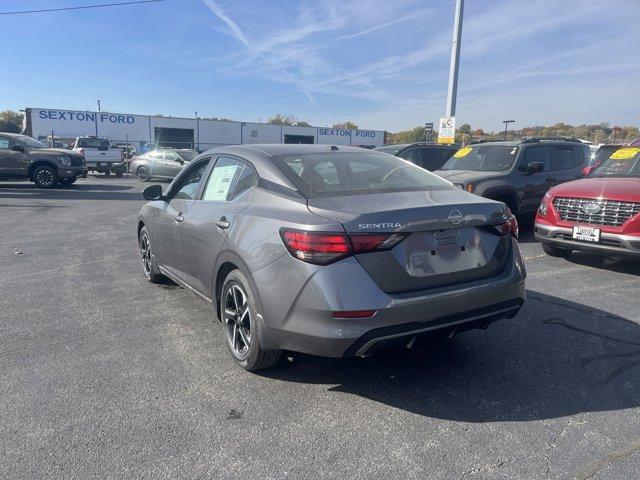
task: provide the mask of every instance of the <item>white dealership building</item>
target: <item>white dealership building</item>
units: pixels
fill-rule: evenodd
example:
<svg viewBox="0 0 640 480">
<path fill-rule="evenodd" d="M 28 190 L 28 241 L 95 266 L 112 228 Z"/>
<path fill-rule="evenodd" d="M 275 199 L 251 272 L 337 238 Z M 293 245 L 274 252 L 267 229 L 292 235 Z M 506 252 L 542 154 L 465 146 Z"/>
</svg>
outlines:
<svg viewBox="0 0 640 480">
<path fill-rule="evenodd" d="M 38 139 L 54 137 L 63 141 L 69 141 L 78 136 L 92 135 L 109 138 L 113 143 L 128 143 L 140 150 L 151 149 L 157 147 L 193 148 L 204 150 L 220 145 L 262 143 L 308 143 L 334 145 L 379 146 L 385 144 L 385 132 L 373 130 L 355 130 L 321 127 L 285 126 L 261 123 L 210 120 L 202 118 L 185 118 L 117 113 L 43 108 L 25 108 L 25 133 Z"/>
</svg>

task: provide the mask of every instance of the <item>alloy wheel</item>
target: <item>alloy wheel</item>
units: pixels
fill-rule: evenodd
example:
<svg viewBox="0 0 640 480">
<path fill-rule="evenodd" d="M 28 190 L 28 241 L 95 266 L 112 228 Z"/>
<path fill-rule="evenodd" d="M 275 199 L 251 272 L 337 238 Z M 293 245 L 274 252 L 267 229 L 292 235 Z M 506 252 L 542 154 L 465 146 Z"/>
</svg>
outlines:
<svg viewBox="0 0 640 480">
<path fill-rule="evenodd" d="M 53 175 L 51 171 L 47 169 L 42 169 L 38 171 L 36 176 L 39 183 L 40 184 L 44 186 L 49 186 L 53 184 Z"/>
<path fill-rule="evenodd" d="M 225 296 L 224 303 L 223 317 L 227 339 L 235 355 L 239 357 L 243 357 L 247 355 L 250 347 L 251 337 L 251 320 L 250 309 L 247 300 L 247 295 L 243 288 L 239 285 L 234 283 L 227 291 Z"/>
<path fill-rule="evenodd" d="M 142 261 L 143 270 L 146 277 L 149 278 L 151 274 L 151 250 L 149 240 L 147 234 L 143 233 L 140 239 L 140 249 Z"/>
</svg>

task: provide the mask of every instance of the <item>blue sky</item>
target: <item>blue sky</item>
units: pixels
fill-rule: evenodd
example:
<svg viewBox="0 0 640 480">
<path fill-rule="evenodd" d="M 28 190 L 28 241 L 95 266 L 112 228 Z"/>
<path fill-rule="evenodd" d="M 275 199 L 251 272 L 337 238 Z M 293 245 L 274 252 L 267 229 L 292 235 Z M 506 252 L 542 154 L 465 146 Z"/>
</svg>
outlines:
<svg viewBox="0 0 640 480">
<path fill-rule="evenodd" d="M 1 16 L 0 109 L 20 109 L 26 106 L 94 110 L 96 99 L 101 99 L 104 111 L 181 116 L 216 116 L 242 121 L 264 121 L 276 112 L 292 114 L 317 126 L 350 120 L 365 128 L 395 131 L 436 120 L 444 114 L 454 8 L 454 0 L 328 0 L 294 1 L 166 0 L 162 3 L 42 14 Z M 640 0 L 467 0 L 463 32 L 457 122 L 488 130 L 501 129 L 501 119 L 516 119 L 516 126 L 559 122 L 640 125 L 640 58 L 636 52 L 640 41 Z M 0 12 L 5 11 L 103 3 L 95 0 L 1 0 Z"/>
</svg>

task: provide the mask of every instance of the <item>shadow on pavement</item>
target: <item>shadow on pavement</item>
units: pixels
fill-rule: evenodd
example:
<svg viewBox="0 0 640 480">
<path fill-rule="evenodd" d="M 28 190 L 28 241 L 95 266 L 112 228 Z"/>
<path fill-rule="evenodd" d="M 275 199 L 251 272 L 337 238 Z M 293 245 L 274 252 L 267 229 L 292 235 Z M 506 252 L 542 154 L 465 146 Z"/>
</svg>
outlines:
<svg viewBox="0 0 640 480">
<path fill-rule="evenodd" d="M 597 255 L 578 252 L 574 252 L 564 260 L 577 265 L 586 266 L 594 268 L 603 269 L 626 274 L 640 275 L 640 260 L 625 258 L 614 258 Z"/>
<path fill-rule="evenodd" d="M 307 383 L 336 384 L 328 390 L 361 396 L 400 409 L 425 416 L 455 421 L 475 422 L 522 421 L 556 418 L 583 412 L 602 411 L 636 408 L 640 403 L 640 325 L 621 317 L 536 292 L 529 292 L 529 298 L 520 314 L 514 319 L 497 322 L 486 331 L 470 331 L 443 343 L 424 341 L 412 350 L 397 350 L 381 353 L 368 358 L 326 359 L 300 354 L 289 354 L 290 360 L 262 373 L 267 377 L 284 381 Z"/>
<path fill-rule="evenodd" d="M 121 185 L 105 183 L 83 183 L 80 179 L 78 182 L 70 186 L 51 189 L 40 189 L 33 184 L 28 182 L 16 183 L 0 183 L 0 198 L 7 198 L 25 200 L 136 200 L 143 201 L 142 193 L 130 185 Z"/>
</svg>

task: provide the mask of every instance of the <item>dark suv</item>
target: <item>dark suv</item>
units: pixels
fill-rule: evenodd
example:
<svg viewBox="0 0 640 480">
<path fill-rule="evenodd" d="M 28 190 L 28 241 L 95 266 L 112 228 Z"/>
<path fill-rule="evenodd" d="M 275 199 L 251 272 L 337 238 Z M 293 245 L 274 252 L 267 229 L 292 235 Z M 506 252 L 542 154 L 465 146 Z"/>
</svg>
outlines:
<svg viewBox="0 0 640 480">
<path fill-rule="evenodd" d="M 0 133 L 0 178 L 7 179 L 27 179 L 33 182 L 40 188 L 53 188 L 59 185 L 69 185 L 75 182 L 77 178 L 81 176 L 86 177 L 86 165 L 83 155 L 69 150 L 54 148 L 50 148 L 29 136 L 9 133 Z"/>
<path fill-rule="evenodd" d="M 516 141 L 479 142 L 459 149 L 451 158 L 436 174 L 469 192 L 506 203 L 513 212 L 518 215 L 535 213 L 545 193 L 552 187 L 561 183 L 581 178 L 581 170 L 588 164 L 590 153 L 588 146 L 573 138 L 530 138 Z"/>
<path fill-rule="evenodd" d="M 411 143 L 409 144 L 390 144 L 375 148 L 374 150 L 381 152 L 390 154 L 409 161 L 427 170 L 432 171 L 437 170 L 443 166 L 458 149 L 459 145 L 442 145 L 430 143 Z"/>
</svg>

